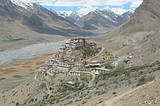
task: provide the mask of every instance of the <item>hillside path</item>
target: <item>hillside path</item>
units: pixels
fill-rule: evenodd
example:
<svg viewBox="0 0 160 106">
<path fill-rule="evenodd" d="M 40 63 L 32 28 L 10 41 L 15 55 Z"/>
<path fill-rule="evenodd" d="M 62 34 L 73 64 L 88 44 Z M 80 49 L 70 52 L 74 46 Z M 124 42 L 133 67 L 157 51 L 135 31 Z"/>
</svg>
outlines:
<svg viewBox="0 0 160 106">
<path fill-rule="evenodd" d="M 103 46 L 101 50 L 96 56 L 94 56 L 89 58 L 84 61 L 88 62 L 96 58 L 99 58 L 107 52 L 105 48 Z"/>
<path fill-rule="evenodd" d="M 34 78 L 35 81 L 39 83 L 45 83 L 48 91 L 49 97 L 51 95 L 50 92 L 49 87 L 46 81 L 41 81 L 37 80 L 37 77 L 38 73 L 37 73 Z"/>
<path fill-rule="evenodd" d="M 92 87 L 93 85 L 93 83 L 95 79 L 95 75 L 93 71 L 90 73 L 92 74 L 92 78 L 89 82 L 88 87 Z"/>
<path fill-rule="evenodd" d="M 141 54 L 140 57 L 140 64 L 143 65 L 142 56 Z"/>
</svg>

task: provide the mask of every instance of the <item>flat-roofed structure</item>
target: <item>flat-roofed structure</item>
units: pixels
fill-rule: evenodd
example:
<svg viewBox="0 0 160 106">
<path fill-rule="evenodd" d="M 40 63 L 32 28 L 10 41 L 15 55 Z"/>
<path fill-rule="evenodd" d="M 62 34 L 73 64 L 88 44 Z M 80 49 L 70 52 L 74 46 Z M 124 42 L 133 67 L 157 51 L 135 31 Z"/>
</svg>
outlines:
<svg viewBox="0 0 160 106">
<path fill-rule="evenodd" d="M 99 68 L 95 68 L 94 67 L 93 72 L 97 75 L 102 72 L 103 73 L 109 73 L 110 71 L 110 69 Z"/>
<path fill-rule="evenodd" d="M 73 76 L 81 76 L 81 71 L 70 71 L 68 75 Z"/>
<path fill-rule="evenodd" d="M 52 65 L 52 68 L 56 69 L 63 72 L 69 72 L 71 68 L 69 66 L 63 65 L 59 65 L 56 64 Z"/>
</svg>

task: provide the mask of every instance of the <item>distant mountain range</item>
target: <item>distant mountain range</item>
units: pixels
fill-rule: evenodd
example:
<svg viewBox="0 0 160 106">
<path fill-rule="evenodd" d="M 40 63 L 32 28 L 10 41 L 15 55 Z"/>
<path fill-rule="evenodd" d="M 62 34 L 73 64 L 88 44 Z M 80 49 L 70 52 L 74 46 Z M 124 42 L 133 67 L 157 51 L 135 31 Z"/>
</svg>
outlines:
<svg viewBox="0 0 160 106">
<path fill-rule="evenodd" d="M 133 13 L 135 11 L 131 10 L 126 11 L 120 8 L 116 8 L 118 9 L 103 9 L 101 10 L 97 9 L 88 13 L 87 15 L 83 14 L 82 14 L 79 12 L 65 11 L 59 12 L 52 9 L 49 11 L 51 11 L 55 14 L 64 18 L 74 23 L 80 27 L 86 30 L 90 30 L 104 28 L 112 28 L 116 27 L 120 25 L 127 20 L 128 20 Z"/>
<path fill-rule="evenodd" d="M 130 18 L 130 16 L 134 13 L 130 11 L 128 11 L 126 12 L 121 15 L 115 14 L 114 12 L 109 9 L 105 10 L 100 10 L 96 9 L 98 10 L 93 11 L 86 15 L 80 18 L 76 23 L 76 25 L 77 25 L 82 28 L 88 30 L 98 29 L 103 28 L 113 28 L 117 27 Z"/>
<path fill-rule="evenodd" d="M 81 30 L 78 26 L 71 22 L 67 20 L 62 17 L 56 15 L 52 12 L 46 9 L 39 5 L 35 4 L 31 4 L 22 2 L 18 2 L 13 0 L 1 0 L 0 3 L 0 17 L 1 15 L 0 22 L 0 29 L 1 35 L 0 39 L 10 39 L 21 38 L 26 32 L 26 35 L 32 34 L 37 35 L 38 33 L 41 34 L 49 34 L 56 35 L 69 36 L 73 36 L 82 35 L 82 32 L 84 35 L 89 32 L 86 32 Z"/>
<path fill-rule="evenodd" d="M 0 33 L 1 31 L 0 39 L 15 39 L 22 38 L 33 39 L 34 36 L 39 36 L 37 35 L 42 34 L 59 35 L 69 37 L 82 35 L 84 36 L 92 34 L 91 33 L 87 31 L 85 31 L 82 29 L 89 30 L 104 28 L 112 28 L 116 27 L 120 25 L 125 21 L 132 15 L 133 11 L 123 11 L 119 9 L 115 10 L 108 10 L 110 9 L 104 10 L 96 10 L 91 12 L 86 15 L 78 11 L 77 12 L 73 12 L 69 11 L 59 12 L 52 10 L 48 10 L 39 5 L 22 2 L 18 2 L 13 0 L 1 0 L 0 3 L 0 17 L 1 15 L 0 22 Z M 33 36 L 28 36 L 30 35 L 35 35 Z"/>
</svg>

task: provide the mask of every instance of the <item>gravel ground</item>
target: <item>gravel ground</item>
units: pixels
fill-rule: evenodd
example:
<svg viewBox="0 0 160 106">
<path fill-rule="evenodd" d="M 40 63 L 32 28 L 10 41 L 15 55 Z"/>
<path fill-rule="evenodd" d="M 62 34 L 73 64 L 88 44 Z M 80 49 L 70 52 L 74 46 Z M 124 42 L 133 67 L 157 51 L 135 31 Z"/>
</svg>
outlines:
<svg viewBox="0 0 160 106">
<path fill-rule="evenodd" d="M 1 65 L 17 61 L 31 58 L 46 54 L 54 53 L 58 50 L 61 45 L 67 43 L 65 42 L 69 42 L 70 39 L 66 39 L 66 40 L 56 42 L 48 43 L 38 44 L 27 46 L 17 50 L 12 50 L 8 51 L 0 52 L 0 65 Z"/>
</svg>

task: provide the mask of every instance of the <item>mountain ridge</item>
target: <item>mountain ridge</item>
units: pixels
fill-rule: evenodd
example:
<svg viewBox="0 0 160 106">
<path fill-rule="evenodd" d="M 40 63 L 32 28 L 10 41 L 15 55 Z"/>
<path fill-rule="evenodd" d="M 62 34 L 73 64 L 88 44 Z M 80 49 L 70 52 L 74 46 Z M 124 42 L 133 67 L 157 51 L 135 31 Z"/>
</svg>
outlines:
<svg viewBox="0 0 160 106">
<path fill-rule="evenodd" d="M 80 27 L 84 28 L 82 29 L 90 30 L 104 28 L 113 28 L 117 27 L 127 20 L 129 19 L 132 14 L 132 13 L 128 11 L 129 12 L 126 12 L 121 15 L 116 14 L 109 9 L 105 10 L 101 10 L 97 9 L 96 10 L 89 13 L 85 16 L 80 18 L 76 24 L 77 25 Z M 127 15 L 124 15 L 125 14 Z"/>
<path fill-rule="evenodd" d="M 3 19 L 4 21 L 0 23 L 6 24 L 3 26 L 7 28 L 8 29 L 5 31 L 3 30 L 4 33 L 2 38 L 1 36 L 1 39 L 7 39 L 9 38 L 5 37 L 5 33 L 8 33 L 7 30 L 10 30 L 13 31 L 15 26 L 13 27 L 9 27 L 7 26 L 12 26 L 13 23 L 16 24 L 22 25 L 28 29 L 28 28 L 37 35 L 37 33 L 42 34 L 49 34 L 65 36 L 74 36 L 81 35 L 81 33 L 87 33 L 89 32 L 82 31 L 78 26 L 71 22 L 61 17 L 54 14 L 50 11 L 43 7 L 34 3 L 34 4 L 25 3 L 21 2 L 17 2 L 9 0 L 1 0 L 0 3 L 1 17 L 2 21 Z M 14 38 L 15 37 L 10 34 L 9 36 L 11 36 L 10 39 Z M 10 21 L 12 20 L 12 24 L 7 22 Z M 18 37 L 20 38 L 20 37 L 16 31 Z M 27 33 L 31 32 L 29 31 L 30 32 L 25 32 Z M 76 31 L 77 35 L 75 33 Z"/>
<path fill-rule="evenodd" d="M 55 14 L 64 18 L 74 23 L 76 22 L 81 18 L 87 15 L 91 12 L 97 11 L 96 10 L 92 11 L 90 11 L 90 12 L 86 14 L 87 13 L 83 13 L 79 11 L 73 11 L 75 12 L 69 11 L 59 11 L 61 12 L 51 9 L 49 10 L 51 11 Z M 117 15 L 121 16 L 123 14 L 129 12 L 133 14 L 134 10 L 130 9 L 131 10 L 125 10 L 121 8 L 115 8 L 111 9 L 107 8 L 108 9 L 97 9 L 97 10 L 106 11 L 110 11 L 116 14 Z"/>
<path fill-rule="evenodd" d="M 160 34 L 160 11 L 159 13 L 160 5 L 160 1 L 156 0 L 144 0 L 142 4 L 136 9 L 134 14 L 132 15 L 130 19 L 125 22 L 120 26 L 117 28 L 118 29 L 106 37 L 105 38 L 105 43 L 107 43 L 115 54 L 120 55 L 124 55 L 127 53 L 133 53 L 131 54 L 135 55 L 135 61 L 134 59 L 135 64 L 141 64 L 140 61 L 143 61 L 144 64 L 151 63 L 155 61 L 159 58 L 159 55 L 158 55 L 160 51 L 159 46 L 160 45 L 159 42 L 160 40 L 158 35 Z M 139 62 L 136 61 L 141 57 Z M 114 51 L 117 50 L 119 51 Z"/>
</svg>

